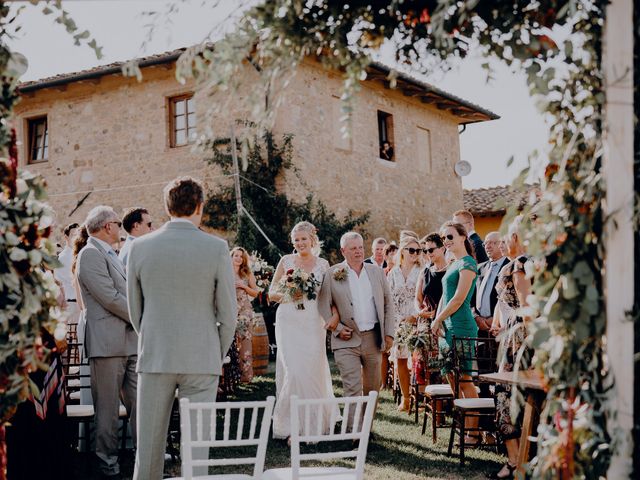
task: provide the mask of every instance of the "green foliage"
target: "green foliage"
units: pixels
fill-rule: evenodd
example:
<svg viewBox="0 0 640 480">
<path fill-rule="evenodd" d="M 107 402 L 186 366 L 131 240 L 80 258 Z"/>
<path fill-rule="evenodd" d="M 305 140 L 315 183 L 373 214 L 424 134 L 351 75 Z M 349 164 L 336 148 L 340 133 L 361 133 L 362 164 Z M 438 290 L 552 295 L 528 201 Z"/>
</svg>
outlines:
<svg viewBox="0 0 640 480">
<path fill-rule="evenodd" d="M 277 264 L 281 255 L 292 250 L 289 234 L 294 224 L 303 220 L 310 221 L 317 229 L 320 240 L 324 242 L 323 255 L 332 263 L 339 261 L 339 239 L 343 233 L 360 227 L 366 223 L 369 213 L 359 214 L 349 211 L 344 219 L 340 219 L 310 192 L 304 202 L 295 202 L 279 191 L 278 184 L 287 172 L 296 173 L 292 163 L 293 149 L 293 137 L 285 134 L 278 145 L 271 133 L 264 133 L 261 138 L 255 138 L 247 152 L 248 161 L 246 170 L 240 172 L 243 205 L 275 245 L 270 245 L 247 216 L 243 214 L 238 220 L 235 194 L 233 185 L 224 185 L 206 200 L 204 224 L 212 228 L 229 231 L 236 231 L 235 243 L 250 251 L 257 250 L 270 264 Z M 232 175 L 231 139 L 219 138 L 204 144 L 213 153 L 207 162 L 219 166 L 225 174 Z M 238 157 L 241 153 L 241 144 L 237 143 Z"/>
<path fill-rule="evenodd" d="M 534 0 L 524 1 L 432 0 L 423 2 L 391 1 L 387 2 L 355 1 L 347 3 L 334 1 L 274 0 L 257 4 L 244 15 L 236 31 L 211 48 L 202 45 L 186 52 L 180 63 L 180 74 L 194 76 L 203 87 L 239 92 L 244 78 L 241 73 L 247 57 L 255 65 L 259 81 L 245 101 L 259 123 L 271 121 L 282 91 L 300 63 L 308 56 L 316 56 L 324 65 L 343 72 L 346 111 L 373 54 L 384 41 L 394 41 L 397 61 L 423 73 L 437 66 L 446 69 L 451 60 L 466 56 L 472 47 L 525 72 L 532 95 L 537 97 L 539 108 L 550 116 L 550 162 L 541 181 L 541 201 L 524 209 L 527 220 L 523 226 L 530 252 L 536 258 L 532 307 L 538 314 L 530 329 L 529 341 L 536 349 L 535 366 L 545 374 L 549 389 L 542 418 L 537 459 L 534 463 L 534 478 L 597 478 L 606 474 L 610 453 L 605 412 L 611 379 L 608 375 L 604 341 L 605 321 L 602 281 L 603 187 L 600 171 L 602 106 L 605 99 L 601 67 L 601 42 L 606 0 Z M 560 44 L 553 40 L 553 29 L 557 24 L 570 33 Z M 526 171 L 516 183 L 522 185 Z M 393 71 L 389 80 L 394 85 Z"/>
</svg>

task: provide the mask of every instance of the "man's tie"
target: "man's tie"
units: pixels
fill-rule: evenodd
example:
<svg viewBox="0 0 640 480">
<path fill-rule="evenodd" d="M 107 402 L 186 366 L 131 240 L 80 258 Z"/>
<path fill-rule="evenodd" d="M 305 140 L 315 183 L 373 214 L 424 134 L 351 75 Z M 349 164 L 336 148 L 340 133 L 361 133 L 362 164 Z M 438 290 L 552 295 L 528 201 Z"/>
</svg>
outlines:
<svg viewBox="0 0 640 480">
<path fill-rule="evenodd" d="M 107 252 L 111 259 L 124 271 L 124 266 L 116 254 L 111 248 L 108 252 Z"/>
</svg>

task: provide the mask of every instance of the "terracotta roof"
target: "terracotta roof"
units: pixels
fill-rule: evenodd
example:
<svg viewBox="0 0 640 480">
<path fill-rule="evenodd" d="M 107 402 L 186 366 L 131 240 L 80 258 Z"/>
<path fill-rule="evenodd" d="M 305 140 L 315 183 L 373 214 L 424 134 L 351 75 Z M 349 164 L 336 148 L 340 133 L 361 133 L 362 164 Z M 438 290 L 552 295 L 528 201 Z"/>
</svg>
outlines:
<svg viewBox="0 0 640 480">
<path fill-rule="evenodd" d="M 122 74 L 122 66 L 129 62 L 120 61 L 76 72 L 64 73 L 42 79 L 31 81 L 21 83 L 18 88 L 21 93 L 27 93 L 46 88 L 61 86 L 66 84 L 84 80 L 89 80 L 112 74 Z M 180 55 L 184 52 L 185 48 L 181 48 L 175 50 L 136 59 L 139 67 L 141 68 L 171 63 L 177 60 Z"/>
<path fill-rule="evenodd" d="M 509 206 L 516 203 L 520 206 L 526 204 L 532 191 L 539 197 L 539 188 L 535 185 L 529 185 L 526 192 L 516 190 L 511 186 L 499 186 L 486 188 L 472 189 L 465 189 L 463 192 L 463 200 L 464 208 L 469 211 L 475 216 L 486 216 L 500 214 L 504 214 Z"/>
<path fill-rule="evenodd" d="M 460 124 L 464 124 L 497 119 L 499 116 L 479 106 L 453 95 L 403 72 L 398 72 L 397 77 L 397 89 L 406 96 L 417 97 L 425 104 L 433 104 L 436 108 L 447 111 L 460 118 Z M 20 83 L 18 88 L 21 93 L 27 93 L 46 88 L 58 87 L 75 82 L 96 79 L 106 75 L 121 74 L 122 68 L 127 62 L 121 61 L 76 72 L 64 73 L 42 79 Z M 140 68 L 171 63 L 176 61 L 187 48 L 181 48 L 175 50 L 136 59 Z M 391 69 L 383 64 L 374 62 L 369 67 L 367 81 L 380 81 L 389 86 L 388 75 Z"/>
</svg>

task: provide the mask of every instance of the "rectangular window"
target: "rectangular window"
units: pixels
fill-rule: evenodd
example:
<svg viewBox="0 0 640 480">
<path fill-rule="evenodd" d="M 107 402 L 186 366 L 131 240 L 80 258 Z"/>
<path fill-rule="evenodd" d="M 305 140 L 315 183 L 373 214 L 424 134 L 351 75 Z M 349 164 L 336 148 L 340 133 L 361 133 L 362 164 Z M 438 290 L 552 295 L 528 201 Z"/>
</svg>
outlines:
<svg viewBox="0 0 640 480">
<path fill-rule="evenodd" d="M 29 164 L 43 162 L 48 160 L 48 131 L 47 116 L 27 119 Z"/>
<path fill-rule="evenodd" d="M 186 145 L 195 140 L 196 134 L 195 102 L 192 94 L 169 98 L 170 110 L 170 123 L 171 147 L 176 147 Z"/>
<path fill-rule="evenodd" d="M 395 161 L 394 144 L 393 116 L 389 113 L 378 110 L 377 113 L 379 140 L 379 155 L 382 160 Z"/>
<path fill-rule="evenodd" d="M 431 173 L 432 171 L 431 137 L 430 130 L 422 127 L 417 127 L 417 150 L 418 168 L 422 171 Z"/>
</svg>

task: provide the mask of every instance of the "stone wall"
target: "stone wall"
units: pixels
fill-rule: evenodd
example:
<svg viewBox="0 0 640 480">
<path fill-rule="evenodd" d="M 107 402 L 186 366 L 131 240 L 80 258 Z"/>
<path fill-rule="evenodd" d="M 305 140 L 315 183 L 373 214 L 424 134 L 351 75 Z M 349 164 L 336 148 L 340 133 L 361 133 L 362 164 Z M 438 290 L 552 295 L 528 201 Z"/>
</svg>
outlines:
<svg viewBox="0 0 640 480">
<path fill-rule="evenodd" d="M 274 133 L 294 133 L 294 162 L 298 172 L 284 178 L 284 187 L 290 196 L 301 200 L 310 191 L 341 216 L 352 210 L 359 213 L 371 211 L 371 221 L 365 226 L 369 235 L 395 237 L 400 229 L 409 228 L 423 234 L 433 230 L 463 204 L 461 181 L 453 172 L 453 166 L 459 159 L 458 118 L 373 82 L 365 82 L 356 99 L 351 138 L 343 139 L 341 132 L 341 78 L 308 61 L 300 69 L 288 90 L 274 127 Z M 224 181 L 219 170 L 206 164 L 203 154 L 193 150 L 190 146 L 171 148 L 169 144 L 168 97 L 192 91 L 193 85 L 182 86 L 175 81 L 173 65 L 145 68 L 143 82 L 111 75 L 94 82 L 74 82 L 60 88 L 49 88 L 25 95 L 16 110 L 16 125 L 21 146 L 20 166 L 45 176 L 49 186 L 50 202 L 57 214 L 57 222 L 61 225 L 74 221 L 81 222 L 90 208 L 99 204 L 109 204 L 119 211 L 131 206 L 141 205 L 147 207 L 158 225 L 168 218 L 162 208 L 162 187 L 175 176 L 187 174 L 202 178 L 210 189 Z M 49 157 L 47 162 L 26 165 L 26 119 L 43 114 L 48 115 L 49 135 Z M 378 159 L 377 109 L 393 114 L 395 163 Z M 212 127 L 226 137 L 233 115 L 216 119 Z M 212 99 L 196 94 L 196 109 L 201 127 L 205 107 Z M 69 215 L 87 191 L 94 191 L 73 214 Z"/>
</svg>

